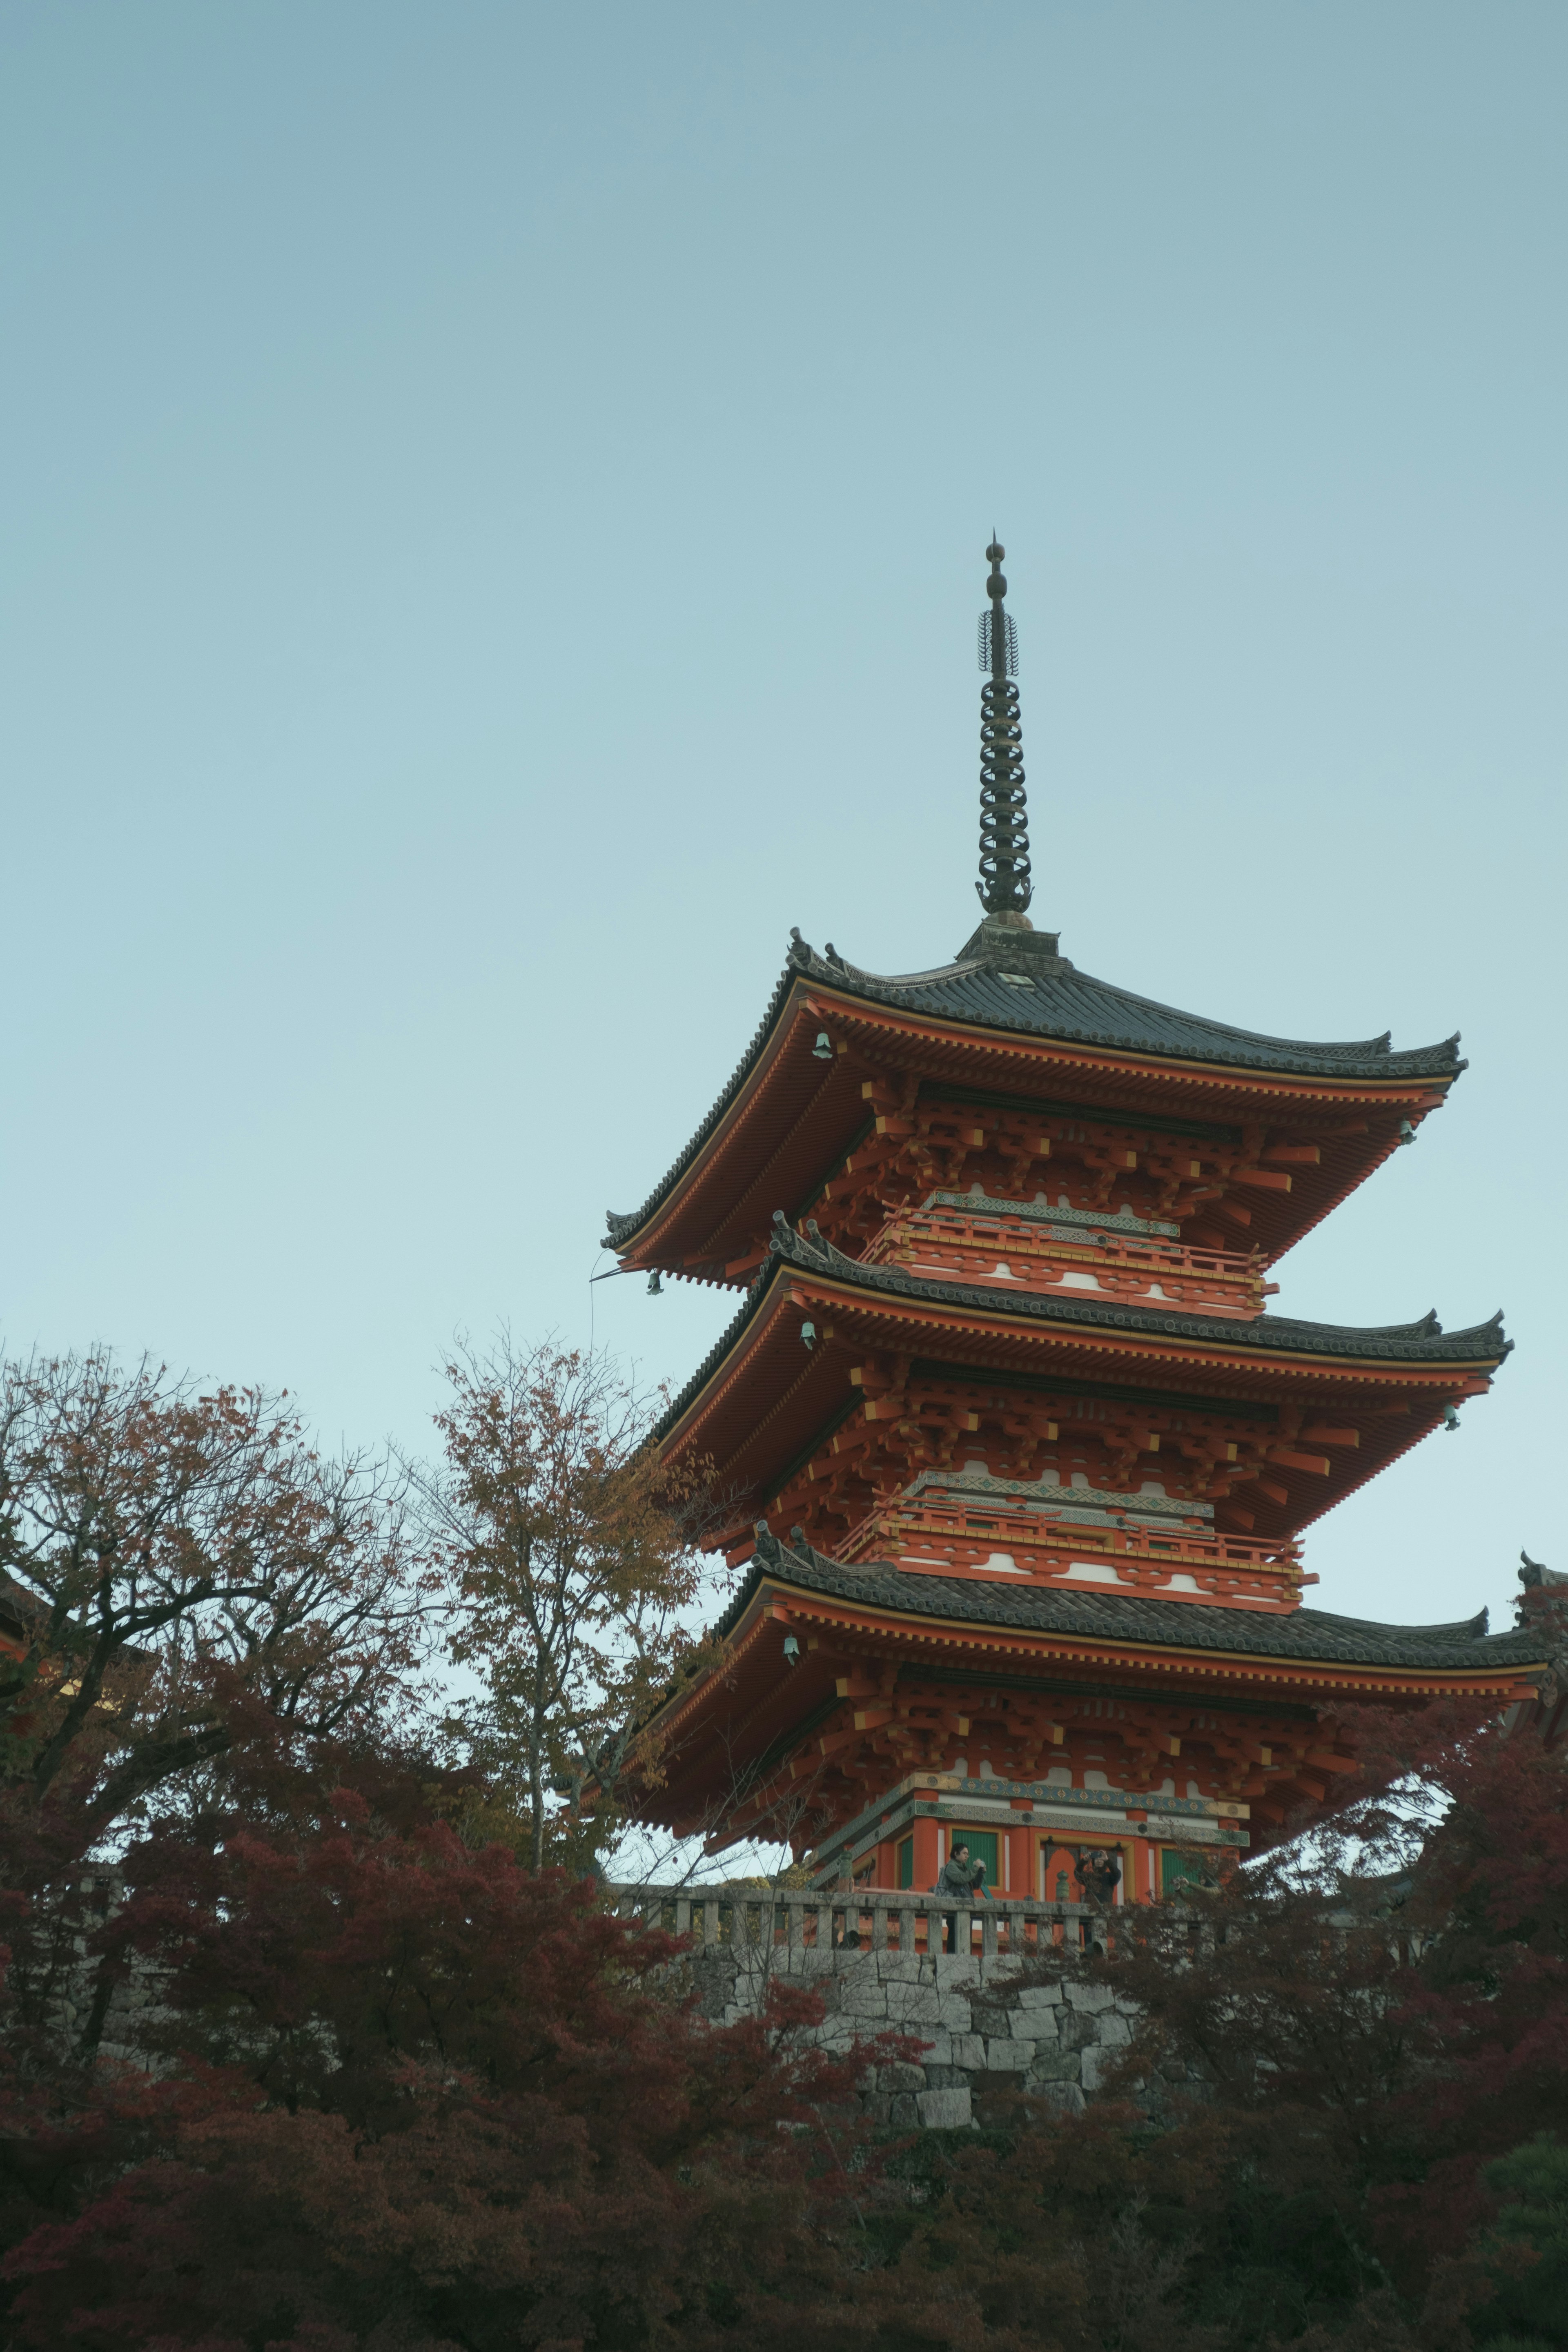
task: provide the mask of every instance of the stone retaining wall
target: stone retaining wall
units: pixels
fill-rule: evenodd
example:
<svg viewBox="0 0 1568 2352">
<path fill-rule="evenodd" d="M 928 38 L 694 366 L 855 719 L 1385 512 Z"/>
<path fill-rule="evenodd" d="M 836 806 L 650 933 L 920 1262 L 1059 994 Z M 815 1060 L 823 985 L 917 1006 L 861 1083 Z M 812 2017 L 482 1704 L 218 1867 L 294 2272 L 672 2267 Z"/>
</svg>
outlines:
<svg viewBox="0 0 1568 2352">
<path fill-rule="evenodd" d="M 1105 2069 L 1130 2041 L 1133 2009 L 1107 1985 L 1064 1976 L 1050 1980 L 1042 1967 L 1010 1957 L 990 1958 L 740 1945 L 700 1949 L 687 1961 L 702 2012 L 715 2023 L 729 2024 L 759 2011 L 771 1979 L 814 1985 L 825 2000 L 827 2014 L 811 2039 L 830 2051 L 847 2051 L 857 2038 L 893 2030 L 929 2043 L 921 2063 L 883 2066 L 865 2099 L 869 2114 L 892 2126 L 963 2127 L 976 2120 L 976 2101 L 989 2092 L 1024 2092 L 1075 2113 L 1100 2089 Z"/>
<path fill-rule="evenodd" d="M 1102 1981 L 1022 1955 L 966 1956 L 745 1940 L 697 1944 L 676 1966 L 696 1992 L 700 2012 L 716 2025 L 759 2014 L 772 1979 L 810 1986 L 821 1994 L 827 2014 L 808 2038 L 829 2052 L 847 2052 L 856 2041 L 888 2032 L 902 2032 L 926 2044 L 919 2063 L 884 2064 L 861 2096 L 868 2115 L 890 2127 L 963 2128 L 983 2118 L 986 2094 L 1022 2092 L 1075 2114 L 1100 2089 L 1103 2074 L 1130 2041 L 1134 2007 Z M 119 1983 L 100 2024 L 100 2056 L 152 2072 L 163 2072 L 156 2031 L 169 2017 L 159 2002 L 161 1970 L 138 1956 Z M 123 1899 L 117 1872 L 104 1869 L 82 1880 L 84 1903 L 55 2009 L 63 2041 L 75 2042 L 88 2021 L 97 1970 L 87 1951 L 87 1930 Z"/>
</svg>

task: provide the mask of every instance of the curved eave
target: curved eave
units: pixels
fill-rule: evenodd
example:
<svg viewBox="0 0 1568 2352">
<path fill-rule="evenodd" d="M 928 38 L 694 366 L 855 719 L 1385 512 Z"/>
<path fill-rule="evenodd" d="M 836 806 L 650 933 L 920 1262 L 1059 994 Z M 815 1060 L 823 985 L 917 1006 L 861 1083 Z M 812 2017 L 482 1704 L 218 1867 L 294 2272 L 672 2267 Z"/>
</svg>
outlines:
<svg viewBox="0 0 1568 2352">
<path fill-rule="evenodd" d="M 994 1653 L 998 1646 L 1098 1667 L 1152 1664 L 1159 1672 L 1280 1686 L 1391 1691 L 1424 1698 L 1469 1693 L 1505 1698 L 1550 1664 L 1544 1645 L 1512 1635 L 1484 1636 L 1479 1642 L 1453 1644 L 1452 1655 L 1416 1654 L 1419 1644 L 1403 1638 L 1422 1629 L 1364 1625 L 1364 1655 L 1352 1655 L 1353 1641 L 1331 1651 L 1331 1626 L 1355 1623 L 1302 1609 L 1284 1618 L 1252 1619 L 1228 1637 L 1210 1622 L 1233 1612 L 1187 1611 L 1185 1623 L 1163 1629 L 1013 1624 L 979 1619 L 963 1611 L 891 1606 L 884 1600 L 824 1588 L 784 1569 L 765 1570 L 757 1591 L 764 1608 L 784 1607 L 803 1616 L 892 1635 L 908 1643 L 929 1643 L 948 1653 L 959 1643 Z M 1259 1636 L 1281 1628 L 1304 1636 L 1304 1646 L 1269 1651 Z M 1180 1612 L 1186 1604 L 1150 1602 L 1145 1606 Z M 1500 1648 L 1484 1655 L 1489 1642 Z"/>
<path fill-rule="evenodd" d="M 741 1310 L 662 1416 L 653 1434 L 661 1444 L 673 1437 L 767 1309 L 780 1278 L 785 1274 L 805 1277 L 817 1296 L 906 1305 L 957 1329 L 1014 1337 L 1019 1329 L 1115 1334 L 1136 1340 L 1139 1354 L 1203 1366 L 1225 1362 L 1252 1367 L 1298 1360 L 1332 1370 L 1495 1372 L 1513 1345 L 1502 1335 L 1500 1314 L 1488 1324 L 1445 1334 L 1433 1316 L 1394 1327 L 1342 1327 L 1263 1315 L 1252 1322 L 1199 1318 L 1131 1306 L 1102 1306 L 1046 1295 L 1004 1295 L 978 1286 L 931 1281 L 892 1266 L 863 1265 L 826 1245 L 813 1245 L 792 1234 L 786 1250 L 775 1246 Z"/>
<path fill-rule="evenodd" d="M 1131 1651 L 1167 1654 L 1186 1671 L 1292 1668 L 1312 1676 L 1368 1674 L 1413 1677 L 1426 1696 L 1450 1689 L 1505 1693 L 1550 1664 L 1550 1643 L 1533 1628 L 1488 1634 L 1485 1611 L 1458 1624 L 1402 1627 L 1304 1608 L 1284 1617 L 1262 1618 L 1219 1607 L 1197 1612 L 1184 1601 L 1063 1592 L 1059 1588 L 1024 1589 L 999 1580 L 994 1589 L 945 1585 L 941 1579 L 903 1577 L 890 1562 L 871 1562 L 852 1569 L 764 1533 L 740 1590 L 713 1633 L 725 1644 L 721 1664 L 671 1692 L 660 1714 L 672 1722 L 687 1712 L 706 1683 L 731 1680 L 757 1628 L 782 1604 L 803 1610 L 825 1606 L 845 1623 L 924 1637 L 946 1648 L 968 1637 L 1074 1645 L 1093 1664 L 1111 1664 Z M 907 1596 L 889 1597 L 889 1585 L 907 1588 Z"/>
<path fill-rule="evenodd" d="M 1268 1621 L 1219 1608 L 1197 1614 L 1180 1602 L 1098 1597 L 998 1584 L 994 1591 L 900 1576 L 886 1562 L 852 1570 L 764 1533 L 741 1590 L 714 1634 L 722 1643 L 718 1660 L 677 1681 L 655 1715 L 667 1779 L 649 1816 L 723 1807 L 724 1791 L 766 1751 L 781 1754 L 809 1730 L 847 1657 L 892 1657 L 916 1681 L 923 1668 L 1044 1675 L 1057 1689 L 1080 1679 L 1090 1691 L 1112 1676 L 1119 1686 L 1210 1705 L 1296 1709 L 1341 1701 L 1383 1704 L 1459 1697 L 1490 1709 L 1529 1694 L 1548 1664 L 1548 1644 L 1528 1629 L 1489 1636 L 1484 1613 L 1461 1626 L 1394 1627 L 1306 1610 Z M 783 1636 L 794 1627 L 807 1636 L 800 1665 L 792 1672 L 782 1658 Z"/>
<path fill-rule="evenodd" d="M 606 1244 L 623 1255 L 635 1251 L 646 1227 L 679 1182 L 710 1150 L 744 1094 L 754 1087 L 778 1042 L 784 1009 L 800 975 L 788 966 L 781 976 L 750 1045 L 702 1123 L 639 1209 L 626 1213 L 606 1211 Z"/>
<path fill-rule="evenodd" d="M 791 960 L 813 980 L 875 1002 L 1013 1034 L 1229 1071 L 1314 1077 L 1367 1077 L 1402 1083 L 1455 1076 L 1462 1066 L 1456 1036 L 1433 1045 L 1394 1053 L 1386 1032 L 1372 1039 L 1341 1042 L 1290 1039 L 1247 1031 L 1143 997 L 1077 970 L 1067 958 L 1040 955 L 1038 936 L 1020 956 L 1005 959 L 1030 984 L 1026 994 L 1001 976 L 1005 958 L 990 952 L 919 974 L 885 976 L 818 956 L 803 944 Z"/>
<path fill-rule="evenodd" d="M 709 1459 L 726 1505 L 743 1514 L 776 1492 L 789 1466 L 811 1452 L 854 1398 L 849 1370 L 867 1355 L 910 1355 L 934 1367 L 925 1377 L 978 1386 L 1018 1378 L 1067 1391 L 1087 1381 L 1152 1400 L 1166 1391 L 1185 1409 L 1242 1420 L 1289 1402 L 1363 1420 L 1358 1447 L 1332 1456 L 1326 1477 L 1281 1468 L 1288 1507 L 1252 1495 L 1270 1536 L 1304 1528 L 1430 1433 L 1453 1402 L 1482 1391 L 1510 1348 L 1498 1322 L 1444 1335 L 1433 1319 L 1372 1330 L 1267 1318 L 1247 1324 L 1040 1297 L 1010 1297 L 860 1264 L 792 1234 L 776 1249 L 746 1304 L 660 1422 L 655 1435 L 668 1454 L 689 1452 Z M 803 1320 L 815 1322 L 819 1337 L 808 1350 L 798 1336 Z"/>
<path fill-rule="evenodd" d="M 1269 1253 L 1276 1257 L 1363 1181 L 1393 1149 L 1400 1118 L 1433 1108 L 1463 1066 L 1448 1046 L 1397 1055 L 1363 1046 L 1321 1049 L 1321 1066 L 1234 1062 L 1165 1046 L 1006 1025 L 918 1002 L 895 983 L 868 982 L 814 960 L 783 973 L 750 1048 L 696 1134 L 638 1211 L 607 1216 L 607 1243 L 633 1267 L 655 1265 L 708 1280 L 725 1280 L 724 1230 L 743 1200 L 774 1173 L 775 1194 L 762 1209 L 795 1205 L 825 1177 L 861 1118 L 858 1085 L 862 1073 L 895 1059 L 937 1081 L 990 1085 L 1025 1097 L 1059 1092 L 1110 1118 L 1146 1111 L 1215 1120 L 1284 1125 L 1351 1110 L 1389 1114 L 1290 1210 L 1273 1202 L 1264 1211 L 1279 1228 Z M 837 1050 L 826 1068 L 811 1055 L 812 1042 L 825 1025 Z"/>
</svg>

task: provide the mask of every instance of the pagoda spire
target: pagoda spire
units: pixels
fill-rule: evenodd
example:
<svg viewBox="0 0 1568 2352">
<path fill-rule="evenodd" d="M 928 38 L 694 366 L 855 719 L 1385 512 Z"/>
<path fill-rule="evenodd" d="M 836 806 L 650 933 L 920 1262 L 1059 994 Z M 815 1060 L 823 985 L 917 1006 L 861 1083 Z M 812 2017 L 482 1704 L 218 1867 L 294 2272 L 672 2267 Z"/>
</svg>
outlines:
<svg viewBox="0 0 1568 2352">
<path fill-rule="evenodd" d="M 975 887 L 987 915 L 1023 917 L 1032 897 L 1023 764 L 1016 626 L 1004 606 L 1007 581 L 1000 569 L 1005 549 L 994 538 L 985 551 L 992 569 L 986 586 L 990 607 L 979 623 L 979 666 L 989 673 L 982 696 L 980 878 Z"/>
</svg>

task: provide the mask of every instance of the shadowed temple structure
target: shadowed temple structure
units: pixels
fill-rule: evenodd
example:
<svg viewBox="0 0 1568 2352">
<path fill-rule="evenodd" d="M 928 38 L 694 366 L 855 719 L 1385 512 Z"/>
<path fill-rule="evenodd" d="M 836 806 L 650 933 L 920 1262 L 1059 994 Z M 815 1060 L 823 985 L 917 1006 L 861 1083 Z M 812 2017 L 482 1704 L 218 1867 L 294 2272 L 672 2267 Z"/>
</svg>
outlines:
<svg viewBox="0 0 1568 2352">
<path fill-rule="evenodd" d="M 1356 1709 L 1458 1696 L 1489 1713 L 1532 1700 L 1549 1648 L 1536 1630 L 1367 1622 L 1305 1606 L 1304 1529 L 1488 1390 L 1509 1349 L 1500 1319 L 1446 1332 L 1434 1315 L 1375 1329 L 1301 1321 L 1271 1311 L 1278 1261 L 1440 1109 L 1463 1067 L 1456 1040 L 1395 1052 L 1387 1034 L 1343 1044 L 1280 1039 L 1173 1009 L 1084 973 L 1033 923 L 1016 635 L 994 542 L 982 622 L 981 921 L 952 961 L 900 977 L 872 973 L 793 932 L 784 971 L 743 1060 L 681 1156 L 639 1209 L 608 1221 L 623 1267 L 735 1288 L 740 1311 L 665 1416 L 658 1443 L 710 1465 L 726 1518 L 716 1538 L 741 1576 L 718 1650 L 663 1705 L 663 1774 L 647 1817 L 714 1841 L 782 1836 L 829 1882 L 927 1889 L 961 1841 L 999 1895 L 1145 1899 L 1216 1873 L 1334 1800 L 1355 1772 Z"/>
</svg>

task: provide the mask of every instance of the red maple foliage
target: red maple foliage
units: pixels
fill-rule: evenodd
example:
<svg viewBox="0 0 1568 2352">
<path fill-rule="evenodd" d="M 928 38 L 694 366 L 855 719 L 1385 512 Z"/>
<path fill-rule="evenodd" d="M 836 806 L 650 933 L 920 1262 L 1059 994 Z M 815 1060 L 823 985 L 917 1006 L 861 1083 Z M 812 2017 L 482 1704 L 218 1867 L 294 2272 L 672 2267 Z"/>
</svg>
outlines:
<svg viewBox="0 0 1568 2352">
<path fill-rule="evenodd" d="M 1074 2118 L 1023 2100 L 984 2135 L 874 2150 L 848 2107 L 868 2064 L 897 2066 L 912 2053 L 897 2041 L 829 2055 L 803 2040 L 817 2001 L 780 1983 L 763 2017 L 713 2028 L 679 1997 L 675 1942 L 616 1918 L 587 1883 L 465 1846 L 449 1823 L 463 1808 L 437 1773 L 368 1748 L 285 1767 L 265 1745 L 229 1762 L 226 1810 L 166 1820 L 128 1857 L 131 1897 L 95 1938 L 120 2003 L 153 1967 L 158 2011 L 138 2029 L 167 2070 L 149 2078 L 92 2069 L 8 2081 L 0 2115 L 0 2211 L 9 2242 L 10 2342 L 91 2352 L 372 2352 L 440 2347 L 975 2346 L 988 2352 L 1263 2352 L 1275 2341 L 1314 2352 L 1462 2352 L 1489 2335 L 1489 2296 L 1539 2253 L 1497 2235 L 1499 2157 L 1565 2112 L 1568 1769 L 1536 1740 L 1433 1724 L 1420 1763 L 1436 1800 L 1411 1868 L 1323 1885 L 1254 1872 L 1219 1896 L 1125 1916 L 1110 1958 L 1087 1962 L 1144 2006 L 1121 2101 Z M 1409 1839 L 1409 1805 L 1389 1807 L 1390 1837 Z"/>
<path fill-rule="evenodd" d="M 1186 1902 L 1118 1914 L 1110 1957 L 1037 1965 L 1106 1977 L 1142 2011 L 1115 2095 L 1076 2117 L 1042 2100 L 983 2098 L 986 2130 L 879 2145 L 854 2103 L 872 2067 L 896 2090 L 919 2046 L 898 2037 L 817 2047 L 817 1996 L 776 1981 L 762 2015 L 711 2026 L 686 1990 L 676 1941 L 616 1917 L 586 1878 L 519 1864 L 539 1850 L 506 1793 L 421 1751 L 410 1690 L 421 1577 L 390 1496 L 352 1465 L 324 1475 L 297 1430 L 244 1399 L 198 1400 L 91 1363 L 13 1381 L 0 1423 L 0 1553 L 35 1596 L 14 1600 L 21 1643 L 0 1674 L 0 1924 L 16 1951 L 0 1999 L 0 2225 L 7 2346 L 26 2352 L 510 2352 L 510 2347 L 977 2347 L 977 2352 L 1473 2352 L 1527 2319 L 1531 2347 L 1568 2347 L 1549 2286 L 1568 2270 L 1560 2217 L 1568 2096 L 1568 1758 L 1531 1731 L 1442 1716 L 1366 1717 L 1358 1743 L 1374 1795 L 1346 1811 L 1342 1876 L 1283 1857 Z M 125 1898 L 101 1908 L 110 1832 Z M 511 1822 L 508 1842 L 475 1848 L 485 1821 Z"/>
<path fill-rule="evenodd" d="M 1568 1755 L 1534 1733 L 1435 1711 L 1420 1719 L 1367 1717 L 1361 1745 L 1383 1789 L 1348 1812 L 1343 1826 L 1354 1870 L 1304 1878 L 1294 1855 L 1238 1876 L 1202 1909 L 1159 1907 L 1127 1922 L 1114 1959 L 1100 1965 L 1142 2011 L 1121 2075 L 1167 2128 L 1168 2162 L 1218 2192 L 1198 2231 L 1237 2231 L 1237 2195 L 1251 2216 L 1293 2214 L 1290 2228 L 1322 2242 L 1314 2260 L 1346 2308 L 1372 2291 L 1397 2288 L 1408 2313 L 1426 2312 L 1430 2341 L 1462 2341 L 1466 2305 L 1491 2289 L 1459 2256 L 1497 2210 L 1487 2167 L 1536 2134 L 1560 2131 L 1568 2114 Z"/>
<path fill-rule="evenodd" d="M 803 2035 L 823 2012 L 816 1996 L 778 1982 L 761 2018 L 710 2028 L 664 1982 L 678 1946 L 607 1911 L 588 1882 L 524 1872 L 503 1848 L 470 1853 L 438 1818 L 388 1826 L 360 1790 L 338 1788 L 310 1820 L 196 1842 L 184 1823 L 158 1832 L 135 1860 L 135 1893 L 101 1935 L 105 1966 L 123 1984 L 152 1963 L 160 2011 L 142 2030 L 168 2054 L 165 2079 L 97 2084 L 68 2126 L 14 2095 L 7 2122 L 37 2199 L 110 2176 L 70 2218 L 41 2221 L 11 2253 L 11 2340 L 19 2347 L 223 2347 L 646 2342 L 682 2314 L 684 2341 L 702 2341 L 710 2298 L 789 2271 L 799 2239 L 872 2186 L 847 2168 L 861 2136 L 850 2095 L 865 2066 L 910 2055 L 900 2039 L 831 2056 Z"/>
</svg>

